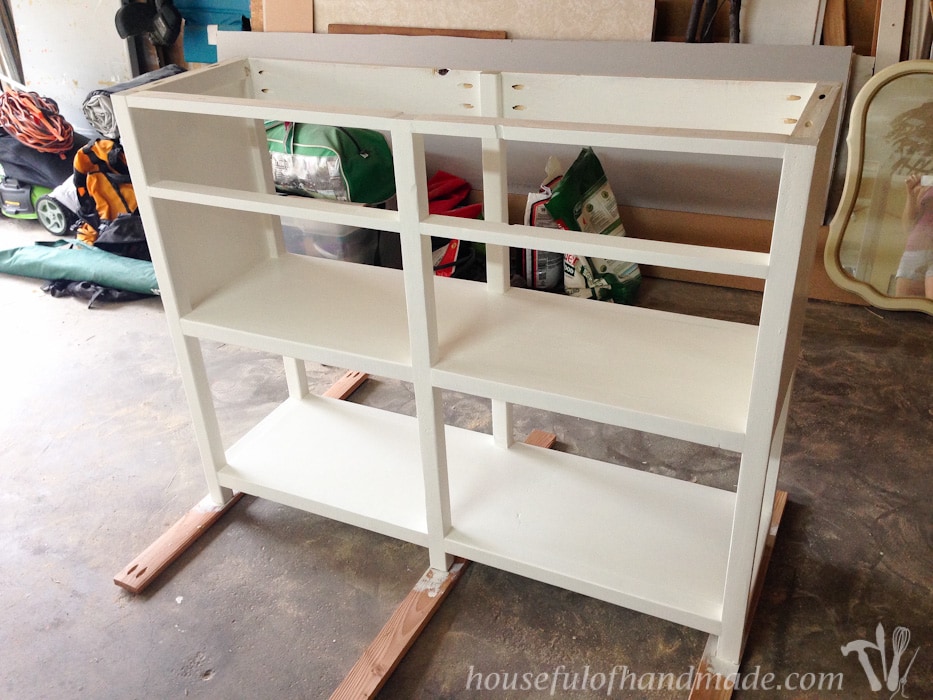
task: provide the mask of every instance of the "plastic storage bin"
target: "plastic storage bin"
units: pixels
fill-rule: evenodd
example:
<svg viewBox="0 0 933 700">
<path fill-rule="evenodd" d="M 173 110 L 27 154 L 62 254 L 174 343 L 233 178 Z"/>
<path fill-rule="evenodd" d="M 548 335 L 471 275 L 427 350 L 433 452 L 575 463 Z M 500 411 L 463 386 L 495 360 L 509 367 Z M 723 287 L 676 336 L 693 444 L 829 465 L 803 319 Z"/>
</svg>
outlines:
<svg viewBox="0 0 933 700">
<path fill-rule="evenodd" d="M 379 232 L 371 229 L 356 228 L 351 226 L 308 221 L 283 217 L 282 224 L 285 245 L 287 252 L 365 264 L 374 264 L 379 240 Z"/>
</svg>

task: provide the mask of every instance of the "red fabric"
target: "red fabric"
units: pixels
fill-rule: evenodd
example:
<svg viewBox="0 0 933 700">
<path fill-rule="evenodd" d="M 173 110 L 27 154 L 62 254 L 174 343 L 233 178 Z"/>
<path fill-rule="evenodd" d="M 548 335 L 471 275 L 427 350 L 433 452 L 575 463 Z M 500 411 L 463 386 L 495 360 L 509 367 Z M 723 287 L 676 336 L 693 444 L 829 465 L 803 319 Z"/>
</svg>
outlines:
<svg viewBox="0 0 933 700">
<path fill-rule="evenodd" d="M 477 203 L 460 206 L 469 195 L 471 188 L 469 183 L 461 178 L 444 171 L 439 171 L 427 181 L 429 204 L 429 213 L 466 218 L 476 218 L 482 214 L 482 203 Z"/>
</svg>

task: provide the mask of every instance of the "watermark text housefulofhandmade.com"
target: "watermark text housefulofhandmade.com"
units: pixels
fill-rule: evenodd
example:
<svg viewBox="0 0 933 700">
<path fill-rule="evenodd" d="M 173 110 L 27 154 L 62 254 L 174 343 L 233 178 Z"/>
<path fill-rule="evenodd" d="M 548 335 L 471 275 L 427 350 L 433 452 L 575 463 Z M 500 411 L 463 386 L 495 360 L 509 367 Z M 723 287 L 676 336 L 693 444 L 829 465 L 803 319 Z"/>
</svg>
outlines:
<svg viewBox="0 0 933 700">
<path fill-rule="evenodd" d="M 565 696 L 571 693 L 604 693 L 608 697 L 621 697 L 631 691 L 688 690 L 695 686 L 705 689 L 722 689 L 728 682 L 737 690 L 812 690 L 841 691 L 843 687 L 843 673 L 792 672 L 779 677 L 774 672 L 763 672 L 758 665 L 749 670 L 724 676 L 706 673 L 698 674 L 694 666 L 681 673 L 637 672 L 624 665 L 617 665 L 607 670 L 594 669 L 587 665 L 580 668 L 571 668 L 560 665 L 548 670 L 528 671 L 482 671 L 471 665 L 467 673 L 466 688 L 473 691 L 545 693 L 551 696 Z"/>
</svg>

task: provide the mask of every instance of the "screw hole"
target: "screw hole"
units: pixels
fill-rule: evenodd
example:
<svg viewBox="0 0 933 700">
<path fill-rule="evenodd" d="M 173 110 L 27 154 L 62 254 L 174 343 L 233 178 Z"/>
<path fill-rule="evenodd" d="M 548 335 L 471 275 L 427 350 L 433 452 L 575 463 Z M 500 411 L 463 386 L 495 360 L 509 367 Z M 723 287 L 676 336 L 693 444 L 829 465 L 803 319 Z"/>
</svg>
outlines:
<svg viewBox="0 0 933 700">
<path fill-rule="evenodd" d="M 449 69 L 443 68 L 437 70 L 437 73 L 442 76 L 446 76 L 449 72 Z"/>
</svg>

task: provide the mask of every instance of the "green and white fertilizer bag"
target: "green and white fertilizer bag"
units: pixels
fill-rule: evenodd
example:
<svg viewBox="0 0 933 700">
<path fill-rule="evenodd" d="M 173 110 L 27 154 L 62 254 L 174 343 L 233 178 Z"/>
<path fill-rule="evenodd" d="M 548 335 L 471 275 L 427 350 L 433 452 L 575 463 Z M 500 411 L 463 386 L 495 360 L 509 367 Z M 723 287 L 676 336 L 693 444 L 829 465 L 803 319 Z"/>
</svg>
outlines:
<svg viewBox="0 0 933 700">
<path fill-rule="evenodd" d="M 515 270 L 522 279 L 527 288 L 548 291 L 559 292 L 563 291 L 563 265 L 564 255 L 560 253 L 531 249 L 518 249 Z M 527 197 L 523 223 L 529 226 L 555 229 L 559 227 L 545 206 L 552 195 L 553 189 L 562 177 L 562 168 L 560 162 L 552 156 L 548 158 L 545 169 L 545 179 L 541 184 L 538 192 L 530 193 Z"/>
<path fill-rule="evenodd" d="M 616 200 L 600 162 L 592 148 L 584 148 L 562 178 L 553 188 L 551 196 L 545 206 L 560 228 L 604 235 L 625 236 Z M 564 292 L 569 295 L 627 304 L 634 304 L 641 279 L 640 268 L 634 263 L 568 254 L 564 256 Z"/>
<path fill-rule="evenodd" d="M 390 199 L 395 193 L 394 169 L 391 150 L 383 134 L 375 130 L 336 127 L 279 121 L 266 121 L 265 127 L 276 189 L 286 193 L 367 204 L 378 204 Z"/>
</svg>

